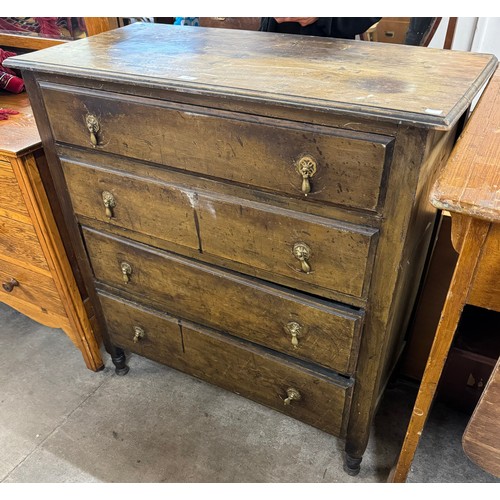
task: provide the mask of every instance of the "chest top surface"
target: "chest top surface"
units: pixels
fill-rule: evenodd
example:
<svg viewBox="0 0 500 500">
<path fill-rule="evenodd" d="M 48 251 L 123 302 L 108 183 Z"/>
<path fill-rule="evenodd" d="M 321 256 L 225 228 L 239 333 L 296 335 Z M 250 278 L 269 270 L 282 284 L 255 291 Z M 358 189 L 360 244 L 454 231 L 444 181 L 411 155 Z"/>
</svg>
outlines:
<svg viewBox="0 0 500 500">
<path fill-rule="evenodd" d="M 303 108 L 312 108 L 442 129 L 450 128 L 468 106 L 477 92 L 493 72 L 497 63 L 496 56 L 410 46 L 260 32 L 140 23 L 77 41 L 9 59 L 5 64 L 10 67 L 166 89 L 179 89 L 200 94 L 221 95 Z"/>
</svg>

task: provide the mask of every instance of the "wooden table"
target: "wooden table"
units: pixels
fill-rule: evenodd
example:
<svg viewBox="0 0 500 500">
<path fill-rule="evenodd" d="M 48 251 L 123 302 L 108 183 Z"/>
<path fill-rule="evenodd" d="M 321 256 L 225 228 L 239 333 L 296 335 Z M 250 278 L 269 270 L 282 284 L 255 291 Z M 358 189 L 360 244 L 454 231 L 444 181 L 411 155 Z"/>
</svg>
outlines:
<svg viewBox="0 0 500 500">
<path fill-rule="evenodd" d="M 390 478 L 390 482 L 405 482 L 410 467 L 464 306 L 469 304 L 500 312 L 500 74 L 497 70 L 483 94 L 431 194 L 432 205 L 452 213 L 452 240 L 459 257 L 439 323 L 398 462 Z M 474 413 L 464 436 L 464 450 L 471 460 L 492 474 L 500 475 L 500 412 L 498 390 L 498 364 Z"/>
<path fill-rule="evenodd" d="M 103 364 L 98 343 L 71 266 L 55 218 L 58 214 L 53 211 L 49 200 L 55 203 L 54 194 L 47 191 L 42 181 L 43 172 L 48 170 L 40 138 L 26 93 L 14 95 L 0 92 L 0 107 L 19 111 L 18 115 L 11 115 L 8 120 L 0 121 L 0 283 L 0 300 L 38 322 L 53 328 L 61 328 L 81 351 L 87 367 L 93 370 L 101 369 Z"/>
</svg>

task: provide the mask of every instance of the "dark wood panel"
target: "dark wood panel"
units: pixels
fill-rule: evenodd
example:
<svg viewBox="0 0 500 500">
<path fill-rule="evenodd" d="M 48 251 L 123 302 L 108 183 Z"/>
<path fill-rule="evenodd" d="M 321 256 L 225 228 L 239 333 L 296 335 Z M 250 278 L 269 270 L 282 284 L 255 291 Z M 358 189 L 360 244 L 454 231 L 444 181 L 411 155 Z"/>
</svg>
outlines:
<svg viewBox="0 0 500 500">
<path fill-rule="evenodd" d="M 242 114 L 219 111 L 161 101 L 48 84 L 42 84 L 44 99 L 49 112 L 56 141 L 92 148 L 91 137 L 86 125 L 88 115 L 95 116 L 99 124 L 96 149 L 138 159 L 145 160 L 241 184 L 305 199 L 373 211 L 378 209 L 382 192 L 382 181 L 385 168 L 391 157 L 393 139 L 387 136 L 302 124 Z M 66 109 L 64 114 L 57 113 L 57 109 Z M 304 187 L 304 174 L 307 180 Z"/>
<path fill-rule="evenodd" d="M 197 249 L 200 253 L 209 254 L 327 289 L 358 297 L 362 296 L 370 275 L 369 271 L 376 239 L 376 230 L 329 219 L 311 216 L 233 197 L 197 190 L 187 185 L 174 185 L 106 169 L 63 161 L 63 166 L 74 208 L 77 214 L 135 232 L 131 237 L 144 241 L 144 236 L 152 236 L 168 242 Z M 304 265 L 293 253 L 297 245 L 305 245 L 310 251 Z M 111 195 L 113 207 L 107 211 L 102 197 Z"/>
<path fill-rule="evenodd" d="M 322 301 L 314 301 L 296 293 L 292 294 L 283 289 L 227 272 L 119 238 L 104 235 L 84 227 L 84 235 L 92 266 L 97 280 L 134 295 L 143 304 L 154 304 L 160 309 L 177 316 L 248 339 L 298 358 L 308 359 L 343 373 L 351 373 L 355 365 L 356 353 L 363 313 Z M 291 322 L 299 323 L 298 345 L 294 345 L 292 335 L 287 327 Z M 124 281 L 121 266 L 124 261 L 130 265 L 131 272 L 128 283 Z"/>
<path fill-rule="evenodd" d="M 333 375 L 329 376 L 296 364 L 284 356 L 275 355 L 244 342 L 149 310 L 100 292 L 100 296 L 111 335 L 116 344 L 168 365 L 299 419 L 336 436 L 341 436 L 344 431 L 344 416 L 348 411 L 352 381 Z M 288 389 L 298 390 L 301 400 L 294 400 L 289 404 L 285 404 Z M 143 338 L 134 343 L 134 326 L 142 325 L 145 333 Z M 182 353 L 180 348 L 182 334 Z"/>
</svg>

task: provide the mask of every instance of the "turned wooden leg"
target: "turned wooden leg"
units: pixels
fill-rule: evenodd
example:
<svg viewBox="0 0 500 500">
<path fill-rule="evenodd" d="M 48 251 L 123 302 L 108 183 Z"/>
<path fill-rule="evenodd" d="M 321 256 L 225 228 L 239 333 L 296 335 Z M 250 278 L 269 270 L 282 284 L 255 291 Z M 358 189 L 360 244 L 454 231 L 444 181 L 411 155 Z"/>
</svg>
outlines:
<svg viewBox="0 0 500 500">
<path fill-rule="evenodd" d="M 127 374 L 129 370 L 129 368 L 126 363 L 126 357 L 122 348 L 114 347 L 110 353 L 112 361 L 115 366 L 115 373 L 120 376 L 123 376 Z"/>
<path fill-rule="evenodd" d="M 349 475 L 351 476 L 355 476 L 359 474 L 360 470 L 360 466 L 362 459 L 363 458 L 356 458 L 346 453 L 345 454 L 344 467 L 343 467 L 345 472 Z"/>
</svg>

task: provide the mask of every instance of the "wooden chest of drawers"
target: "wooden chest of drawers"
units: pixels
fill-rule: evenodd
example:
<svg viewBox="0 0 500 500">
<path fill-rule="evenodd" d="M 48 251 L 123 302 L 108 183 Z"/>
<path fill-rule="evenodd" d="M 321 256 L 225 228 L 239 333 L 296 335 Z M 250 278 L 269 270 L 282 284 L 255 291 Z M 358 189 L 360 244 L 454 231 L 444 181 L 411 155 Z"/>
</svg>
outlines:
<svg viewBox="0 0 500 500">
<path fill-rule="evenodd" d="M 2 284 L 0 291 L 0 300 L 38 322 L 51 327 L 63 329 L 80 351 L 88 368 L 94 370 L 102 368 L 103 362 L 87 310 L 84 304 L 63 245 L 62 237 L 57 228 L 47 192 L 42 184 L 41 176 L 46 168 L 46 161 L 41 147 L 41 143 L 27 95 L 23 94 L 14 95 L 0 94 L 0 108 L 14 109 L 20 113 L 0 122 L 0 280 Z"/>
<path fill-rule="evenodd" d="M 86 40 L 9 60 L 9 64 L 23 70 L 62 205 L 81 269 L 88 283 L 117 373 L 127 373 L 123 349 L 144 355 L 286 413 L 346 440 L 346 471 L 356 474 L 368 441 L 371 420 L 400 350 L 430 243 L 436 213 L 426 199 L 435 173 L 449 155 L 459 125 L 474 95 L 495 69 L 496 59 L 491 56 L 357 42 L 238 31 L 136 24 Z"/>
</svg>

